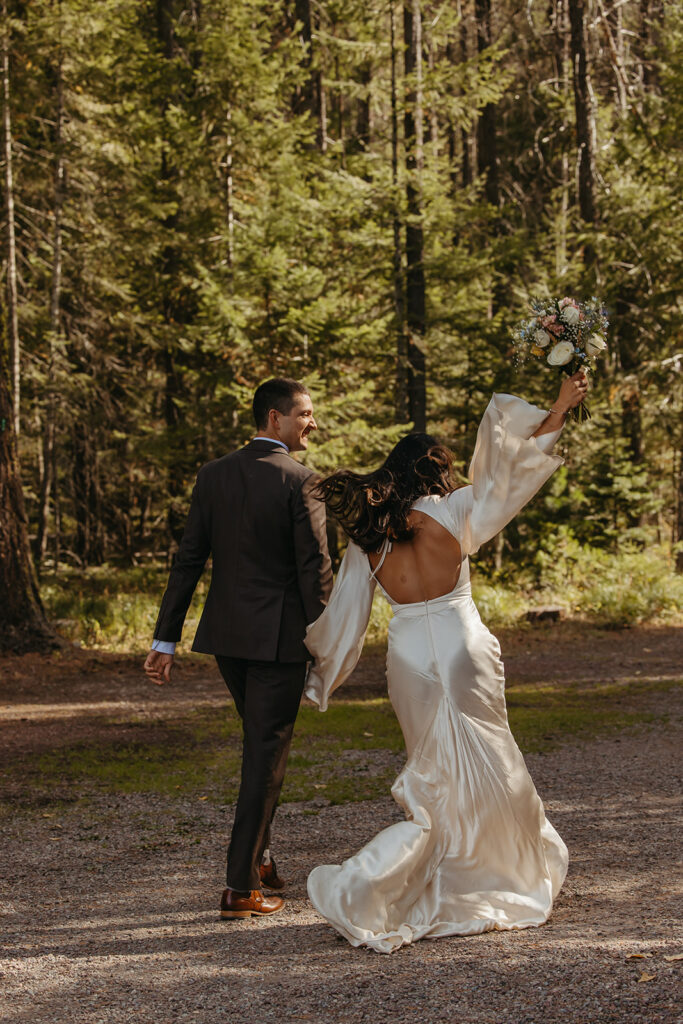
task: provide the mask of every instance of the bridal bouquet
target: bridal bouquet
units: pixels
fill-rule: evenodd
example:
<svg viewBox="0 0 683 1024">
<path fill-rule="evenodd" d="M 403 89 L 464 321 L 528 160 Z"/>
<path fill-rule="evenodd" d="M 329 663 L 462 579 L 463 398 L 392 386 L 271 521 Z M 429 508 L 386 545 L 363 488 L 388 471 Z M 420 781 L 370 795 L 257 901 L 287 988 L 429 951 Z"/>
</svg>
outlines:
<svg viewBox="0 0 683 1024">
<path fill-rule="evenodd" d="M 560 299 L 532 300 L 531 305 L 533 316 L 522 321 L 514 332 L 518 363 L 524 363 L 529 356 L 545 360 L 551 366 L 570 376 L 582 368 L 585 372 L 592 369 L 592 362 L 607 349 L 605 337 L 609 324 L 606 310 L 595 296 L 583 303 L 569 297 Z M 580 421 L 591 417 L 583 402 L 572 414 Z"/>
</svg>

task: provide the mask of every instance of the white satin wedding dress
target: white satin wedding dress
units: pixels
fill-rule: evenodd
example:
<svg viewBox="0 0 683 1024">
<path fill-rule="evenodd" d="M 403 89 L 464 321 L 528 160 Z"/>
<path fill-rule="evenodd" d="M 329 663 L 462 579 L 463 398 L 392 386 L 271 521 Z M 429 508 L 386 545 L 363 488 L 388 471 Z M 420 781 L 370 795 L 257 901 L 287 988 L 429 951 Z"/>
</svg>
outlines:
<svg viewBox="0 0 683 1024">
<path fill-rule="evenodd" d="M 467 557 L 509 523 L 563 460 L 548 453 L 560 432 L 531 438 L 548 413 L 509 395 L 494 395 L 481 423 L 470 471 L 471 484 L 443 497 L 421 497 L 413 507 L 437 520 L 459 541 L 463 556 L 461 575 L 453 591 L 435 599 L 411 604 L 397 604 L 385 593 L 394 613 L 389 628 L 387 667 L 389 695 L 406 740 L 407 763 L 391 789 L 395 800 L 405 810 L 406 820 L 385 828 L 354 856 L 340 864 L 315 867 L 308 879 L 308 893 L 315 908 L 352 944 L 389 953 L 420 938 L 481 933 L 487 930 L 523 928 L 545 923 L 567 871 L 567 849 L 547 817 L 508 725 L 499 644 L 483 624 L 472 600 Z M 366 555 L 350 542 L 325 613 L 307 630 L 306 644 L 316 660 L 307 680 L 306 694 L 325 711 L 330 694 L 349 676 L 360 656 L 376 583 Z"/>
</svg>

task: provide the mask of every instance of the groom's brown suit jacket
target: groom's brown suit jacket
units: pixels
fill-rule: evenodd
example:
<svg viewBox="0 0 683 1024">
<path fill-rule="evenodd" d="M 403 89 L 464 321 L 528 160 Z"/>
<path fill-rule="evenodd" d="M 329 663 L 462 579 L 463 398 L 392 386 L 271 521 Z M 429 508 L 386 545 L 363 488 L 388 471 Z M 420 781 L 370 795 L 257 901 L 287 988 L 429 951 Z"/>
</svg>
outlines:
<svg viewBox="0 0 683 1024">
<path fill-rule="evenodd" d="M 300 662 L 311 659 L 303 643 L 306 625 L 318 618 L 324 607 L 333 582 L 325 531 L 325 508 L 312 494 L 317 478 L 312 471 L 293 460 L 282 446 L 266 440 L 254 440 L 240 450 L 204 465 L 198 473 L 185 530 L 161 605 L 154 635 L 158 640 L 179 641 L 185 616 L 197 583 L 208 557 L 212 556 L 212 579 L 192 650 L 204 653 L 260 661 Z"/>
</svg>

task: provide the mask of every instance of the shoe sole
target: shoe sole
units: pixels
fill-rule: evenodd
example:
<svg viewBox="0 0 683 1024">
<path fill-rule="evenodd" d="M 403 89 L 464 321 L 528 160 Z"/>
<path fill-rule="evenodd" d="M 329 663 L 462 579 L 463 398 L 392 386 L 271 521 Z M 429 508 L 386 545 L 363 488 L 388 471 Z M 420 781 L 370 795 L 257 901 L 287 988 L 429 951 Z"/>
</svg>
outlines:
<svg viewBox="0 0 683 1024">
<path fill-rule="evenodd" d="M 277 909 L 263 912 L 250 910 L 246 911 L 220 911 L 220 917 L 224 919 L 240 919 L 249 918 L 253 916 L 269 916 L 282 910 L 284 908 L 280 907 Z"/>
</svg>

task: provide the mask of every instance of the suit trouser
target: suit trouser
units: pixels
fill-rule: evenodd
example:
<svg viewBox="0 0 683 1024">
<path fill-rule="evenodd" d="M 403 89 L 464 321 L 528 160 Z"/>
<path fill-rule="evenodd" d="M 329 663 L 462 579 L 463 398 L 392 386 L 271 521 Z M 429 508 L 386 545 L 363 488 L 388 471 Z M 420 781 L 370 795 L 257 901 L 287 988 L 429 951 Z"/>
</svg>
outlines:
<svg viewBox="0 0 683 1024">
<path fill-rule="evenodd" d="M 228 851 L 227 886 L 233 889 L 245 891 L 260 888 L 260 866 L 263 853 L 269 846 L 270 824 L 275 812 L 283 781 L 295 722 L 304 688 L 306 663 L 290 663 L 255 661 L 216 655 L 218 666 L 232 696 L 243 723 L 243 747 L 241 780 L 233 827 Z"/>
</svg>

